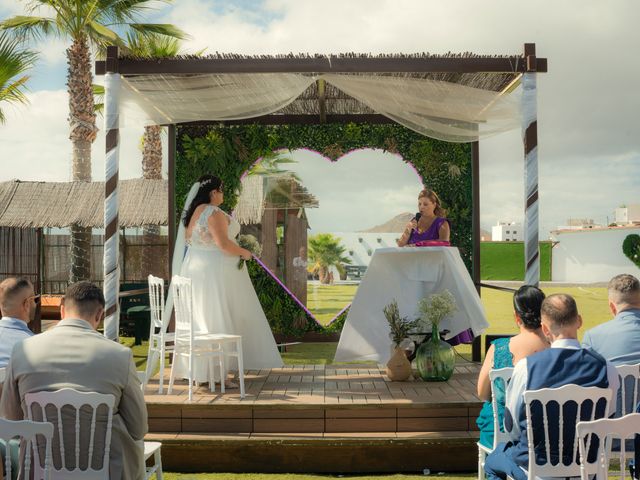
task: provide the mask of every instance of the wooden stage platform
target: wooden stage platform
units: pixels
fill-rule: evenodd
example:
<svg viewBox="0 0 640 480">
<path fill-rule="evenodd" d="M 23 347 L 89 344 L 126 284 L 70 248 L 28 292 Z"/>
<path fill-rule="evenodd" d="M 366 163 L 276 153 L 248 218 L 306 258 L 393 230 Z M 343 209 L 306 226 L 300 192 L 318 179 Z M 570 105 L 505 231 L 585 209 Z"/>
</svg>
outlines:
<svg viewBox="0 0 640 480">
<path fill-rule="evenodd" d="M 475 393 L 479 364 L 459 363 L 450 381 L 433 383 L 419 381 L 390 382 L 384 373 L 384 367 L 372 365 L 300 365 L 260 371 L 248 371 L 245 376 L 246 398 L 240 399 L 239 390 L 229 390 L 224 394 L 209 392 L 207 385 L 196 388 L 192 403 L 188 402 L 186 381 L 177 382 L 172 395 L 166 395 L 167 370 L 165 378 L 165 394 L 157 394 L 158 377 L 151 379 L 145 393 L 149 415 L 149 439 L 163 441 L 163 463 L 167 470 L 183 471 L 224 472 L 420 472 L 425 468 L 435 471 L 474 471 L 477 463 L 477 433 L 475 423 L 481 404 Z"/>
</svg>

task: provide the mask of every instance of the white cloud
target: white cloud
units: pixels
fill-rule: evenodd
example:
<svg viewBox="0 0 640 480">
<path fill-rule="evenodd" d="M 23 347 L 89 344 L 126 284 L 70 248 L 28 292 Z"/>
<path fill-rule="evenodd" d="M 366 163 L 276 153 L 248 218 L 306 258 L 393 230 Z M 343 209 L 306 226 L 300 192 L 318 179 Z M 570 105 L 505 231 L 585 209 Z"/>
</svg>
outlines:
<svg viewBox="0 0 640 480">
<path fill-rule="evenodd" d="M 28 95 L 30 102 L 29 106 L 10 106 L 6 108 L 7 123 L 0 127 L 1 163 L 0 180 L 20 179 L 24 180 L 67 181 L 71 179 L 72 144 L 68 138 L 68 98 L 65 90 L 35 92 Z M 144 129 L 121 129 L 120 178 L 131 178 L 141 176 L 141 153 L 139 149 L 139 141 Z M 97 123 L 100 129 L 92 150 L 92 171 L 94 180 L 104 180 L 105 140 L 100 116 Z"/>
</svg>

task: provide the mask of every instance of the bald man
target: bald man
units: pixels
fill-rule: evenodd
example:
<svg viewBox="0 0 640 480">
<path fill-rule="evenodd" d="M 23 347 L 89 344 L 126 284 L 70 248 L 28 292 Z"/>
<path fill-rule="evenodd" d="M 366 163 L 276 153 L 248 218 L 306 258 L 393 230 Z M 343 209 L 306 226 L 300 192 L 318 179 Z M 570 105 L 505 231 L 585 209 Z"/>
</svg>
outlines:
<svg viewBox="0 0 640 480">
<path fill-rule="evenodd" d="M 0 321 L 0 369 L 7 366 L 14 344 L 34 335 L 29 329 L 28 324 L 35 318 L 36 303 L 39 299 L 39 295 L 35 295 L 33 286 L 29 280 L 22 278 L 10 277 L 0 283 L 0 310 L 2 314 Z"/>
</svg>

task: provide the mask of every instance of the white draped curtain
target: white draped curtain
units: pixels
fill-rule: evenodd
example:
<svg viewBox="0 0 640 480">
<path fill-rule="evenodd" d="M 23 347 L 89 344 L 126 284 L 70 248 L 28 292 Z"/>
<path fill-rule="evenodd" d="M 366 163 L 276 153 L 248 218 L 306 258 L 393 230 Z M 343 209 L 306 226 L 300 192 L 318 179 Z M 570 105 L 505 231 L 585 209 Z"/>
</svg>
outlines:
<svg viewBox="0 0 640 480">
<path fill-rule="evenodd" d="M 462 85 L 456 83 L 415 78 L 367 74 L 325 74 L 314 76 L 292 73 L 266 73 L 262 74 L 215 74 L 134 76 L 124 78 L 121 100 L 122 117 L 126 124 L 169 124 L 203 120 L 216 121 L 247 119 L 275 113 L 293 102 L 316 80 L 322 79 L 373 110 L 420 134 L 450 142 L 471 142 L 520 127 L 522 103 L 516 96 Z"/>
</svg>

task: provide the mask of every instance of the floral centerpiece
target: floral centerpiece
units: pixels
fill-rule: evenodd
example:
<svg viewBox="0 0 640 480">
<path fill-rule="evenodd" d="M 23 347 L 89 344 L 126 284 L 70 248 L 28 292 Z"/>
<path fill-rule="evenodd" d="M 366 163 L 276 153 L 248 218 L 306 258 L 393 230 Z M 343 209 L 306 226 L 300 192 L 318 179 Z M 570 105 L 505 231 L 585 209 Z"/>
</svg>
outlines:
<svg viewBox="0 0 640 480">
<path fill-rule="evenodd" d="M 261 256 L 262 248 L 256 237 L 250 234 L 244 234 L 237 237 L 237 242 L 239 246 L 248 250 L 255 256 Z M 238 264 L 238 269 L 242 269 L 246 261 L 240 257 Z"/>
<path fill-rule="evenodd" d="M 419 325 L 424 329 L 431 328 L 431 338 L 420 345 L 416 353 L 416 364 L 421 378 L 426 381 L 447 381 L 453 373 L 455 362 L 455 354 L 451 345 L 440 339 L 439 330 L 441 321 L 457 311 L 456 299 L 447 289 L 441 293 L 433 294 L 420 300 L 418 305 L 420 314 Z"/>
<path fill-rule="evenodd" d="M 411 365 L 404 350 L 401 345 L 405 339 L 407 339 L 411 331 L 418 325 L 416 320 L 412 321 L 407 318 L 400 315 L 398 304 L 395 299 L 382 309 L 390 329 L 390 337 L 393 343 L 393 352 L 391 357 L 387 364 L 386 373 L 390 380 L 395 381 L 403 381 L 408 379 L 411 374 Z"/>
</svg>

